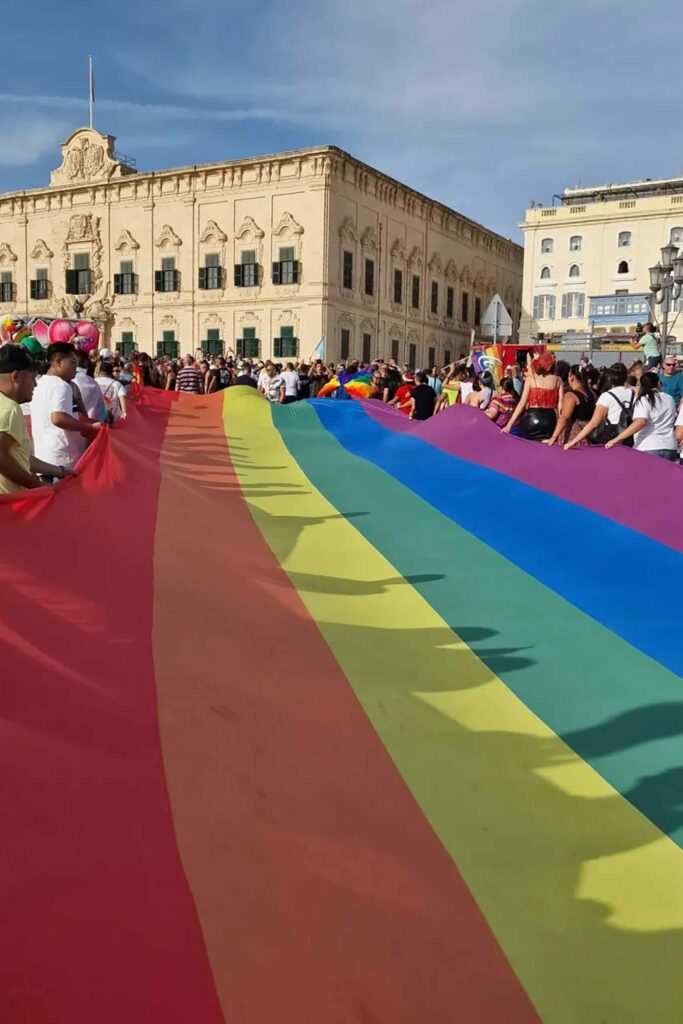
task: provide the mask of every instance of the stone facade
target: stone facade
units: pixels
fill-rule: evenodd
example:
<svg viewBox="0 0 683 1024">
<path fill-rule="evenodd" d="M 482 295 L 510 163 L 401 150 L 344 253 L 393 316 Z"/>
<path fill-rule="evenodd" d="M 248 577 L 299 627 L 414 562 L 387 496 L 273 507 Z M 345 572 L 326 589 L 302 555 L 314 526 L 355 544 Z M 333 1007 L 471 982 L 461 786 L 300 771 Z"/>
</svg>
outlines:
<svg viewBox="0 0 683 1024">
<path fill-rule="evenodd" d="M 259 158 L 140 174 L 114 151 L 114 139 L 91 129 L 78 129 L 63 145 L 61 166 L 52 174 L 49 188 L 0 195 L 0 315 L 74 316 L 74 309 L 101 322 L 106 345 L 134 344 L 141 350 L 156 352 L 160 342 L 181 354 L 205 349 L 208 338 L 214 347 L 237 350 L 248 345 L 264 357 L 294 351 L 305 360 L 325 335 L 327 356 L 392 354 L 420 365 L 466 349 L 479 311 L 497 291 L 518 320 L 521 304 L 522 248 L 363 164 L 335 147 L 320 147 Z"/>
<path fill-rule="evenodd" d="M 670 242 L 683 246 L 683 178 L 654 181 L 649 180 L 616 185 L 564 189 L 560 206 L 534 208 L 527 211 L 522 227 L 525 240 L 523 307 L 519 338 L 525 342 L 541 333 L 569 342 L 573 333 L 591 335 L 632 334 L 636 324 L 649 318 L 649 267 L 659 261 L 661 247 Z"/>
</svg>

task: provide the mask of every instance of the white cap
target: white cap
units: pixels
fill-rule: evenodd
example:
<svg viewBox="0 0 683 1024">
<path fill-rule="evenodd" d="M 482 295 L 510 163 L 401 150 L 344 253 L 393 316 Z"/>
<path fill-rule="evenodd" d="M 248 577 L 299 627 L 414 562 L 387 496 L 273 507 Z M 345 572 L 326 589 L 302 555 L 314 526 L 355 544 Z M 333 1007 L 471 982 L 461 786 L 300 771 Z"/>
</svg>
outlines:
<svg viewBox="0 0 683 1024">
<path fill-rule="evenodd" d="M 112 351 L 106 348 L 103 348 L 98 351 L 99 358 L 104 359 L 108 359 L 112 357 Z"/>
</svg>

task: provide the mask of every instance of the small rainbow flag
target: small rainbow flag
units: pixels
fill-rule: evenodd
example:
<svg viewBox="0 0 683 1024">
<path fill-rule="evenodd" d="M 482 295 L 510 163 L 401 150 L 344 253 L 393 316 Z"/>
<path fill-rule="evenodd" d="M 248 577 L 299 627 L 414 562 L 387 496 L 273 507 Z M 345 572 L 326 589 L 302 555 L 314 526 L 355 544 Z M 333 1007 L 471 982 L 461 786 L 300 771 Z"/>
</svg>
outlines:
<svg viewBox="0 0 683 1024">
<path fill-rule="evenodd" d="M 483 349 L 473 350 L 471 358 L 471 363 L 477 374 L 488 371 L 493 375 L 495 387 L 497 387 L 501 380 L 503 368 L 503 345 L 494 345 Z"/>
</svg>

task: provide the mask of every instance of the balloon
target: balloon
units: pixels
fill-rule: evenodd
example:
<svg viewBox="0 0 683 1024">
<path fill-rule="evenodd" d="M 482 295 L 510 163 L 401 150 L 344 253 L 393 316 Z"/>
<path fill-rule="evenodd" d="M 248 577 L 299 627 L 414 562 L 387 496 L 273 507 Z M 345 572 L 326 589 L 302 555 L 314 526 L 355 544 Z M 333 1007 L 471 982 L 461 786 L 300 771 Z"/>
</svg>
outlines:
<svg viewBox="0 0 683 1024">
<path fill-rule="evenodd" d="M 28 350 L 33 356 L 42 356 L 43 348 L 41 344 L 34 336 L 29 334 L 29 335 L 23 338 L 20 344 Z"/>
<path fill-rule="evenodd" d="M 91 321 L 80 321 L 75 328 L 77 336 L 75 342 L 78 348 L 85 352 L 90 352 L 98 347 L 100 335 L 98 327 Z"/>
<path fill-rule="evenodd" d="M 2 340 L 8 342 L 12 340 L 15 324 L 14 318 L 10 317 L 4 317 L 0 326 L 0 336 Z"/>
<path fill-rule="evenodd" d="M 38 320 L 34 322 L 32 329 L 33 336 L 45 347 L 49 344 L 48 329 L 48 325 L 42 320 Z"/>
<path fill-rule="evenodd" d="M 74 331 L 73 325 L 69 321 L 61 319 L 57 319 L 51 322 L 48 331 L 48 338 L 50 343 L 65 342 L 69 342 L 73 339 Z"/>
</svg>

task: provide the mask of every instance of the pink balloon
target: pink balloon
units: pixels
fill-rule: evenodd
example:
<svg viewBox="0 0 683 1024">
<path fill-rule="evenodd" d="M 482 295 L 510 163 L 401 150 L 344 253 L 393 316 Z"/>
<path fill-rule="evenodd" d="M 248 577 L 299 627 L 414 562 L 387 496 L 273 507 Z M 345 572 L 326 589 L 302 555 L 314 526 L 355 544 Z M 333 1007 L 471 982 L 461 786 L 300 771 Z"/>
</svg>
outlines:
<svg viewBox="0 0 683 1024">
<path fill-rule="evenodd" d="M 50 325 L 48 331 L 48 338 L 50 343 L 65 342 L 70 342 L 74 334 L 74 330 L 73 326 L 69 321 L 61 319 L 55 319 Z"/>
<path fill-rule="evenodd" d="M 32 330 L 33 336 L 45 347 L 49 344 L 48 327 L 46 323 L 42 320 L 38 320 L 33 323 Z"/>
<path fill-rule="evenodd" d="M 81 321 L 76 324 L 76 333 L 81 337 L 88 338 L 94 338 L 99 341 L 99 330 L 96 324 L 91 321 Z"/>
<path fill-rule="evenodd" d="M 78 337 L 75 340 L 76 344 L 82 351 L 89 352 L 96 348 L 99 343 L 100 333 L 98 327 L 91 321 L 80 321 L 76 326 L 75 330 Z"/>
</svg>

